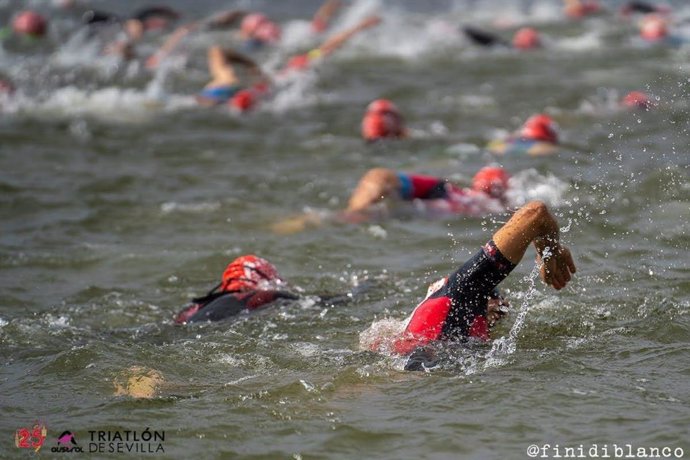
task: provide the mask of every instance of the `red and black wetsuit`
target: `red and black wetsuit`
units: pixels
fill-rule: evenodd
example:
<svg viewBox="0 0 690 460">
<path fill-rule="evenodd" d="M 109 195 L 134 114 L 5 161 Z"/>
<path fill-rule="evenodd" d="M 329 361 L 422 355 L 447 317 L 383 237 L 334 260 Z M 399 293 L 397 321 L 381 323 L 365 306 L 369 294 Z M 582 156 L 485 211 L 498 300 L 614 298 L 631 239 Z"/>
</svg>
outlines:
<svg viewBox="0 0 690 460">
<path fill-rule="evenodd" d="M 463 189 L 439 177 L 415 174 L 400 173 L 397 173 L 400 184 L 400 195 L 403 200 L 421 200 L 425 207 L 429 212 L 441 215 L 453 215 L 482 216 L 487 214 L 500 213 L 506 210 L 499 200 L 495 199 L 484 193 L 469 189 Z"/>
<path fill-rule="evenodd" d="M 488 297 L 495 297 L 494 289 L 511 272 L 515 265 L 503 256 L 493 241 L 489 241 L 478 253 L 447 278 L 441 280 L 430 288 L 430 293 L 415 309 L 408 320 L 403 335 L 393 343 L 393 351 L 400 354 L 408 354 L 433 341 L 444 340 L 455 340 L 471 337 L 475 337 L 484 340 L 489 340 L 489 329 L 486 317 Z"/>
<path fill-rule="evenodd" d="M 193 299 L 193 303 L 178 313 L 174 320 L 176 324 L 181 324 L 197 322 L 216 321 L 222 320 L 236 315 L 245 310 L 254 310 L 280 299 L 296 299 L 299 297 L 286 291 L 268 290 L 247 290 L 245 291 L 223 292 L 213 292 L 204 297 Z"/>
</svg>

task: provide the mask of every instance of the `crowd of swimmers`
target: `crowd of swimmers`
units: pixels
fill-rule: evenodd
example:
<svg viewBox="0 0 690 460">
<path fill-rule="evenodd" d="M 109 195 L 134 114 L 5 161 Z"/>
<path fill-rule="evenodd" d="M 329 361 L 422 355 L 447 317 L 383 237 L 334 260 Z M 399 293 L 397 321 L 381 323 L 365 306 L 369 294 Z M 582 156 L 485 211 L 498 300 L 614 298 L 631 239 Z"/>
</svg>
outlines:
<svg viewBox="0 0 690 460">
<path fill-rule="evenodd" d="M 427 295 L 413 310 L 397 335 L 372 341 L 368 346 L 373 351 L 408 356 L 405 369 L 418 370 L 434 367 L 434 344 L 442 341 L 489 340 L 492 326 L 508 311 L 509 303 L 497 287 L 520 262 L 529 246 L 534 245 L 543 281 L 557 290 L 566 287 L 576 270 L 570 250 L 561 242 L 558 223 L 545 204 L 538 201 L 530 202 L 516 210 L 511 208 L 505 196 L 511 186 L 510 173 L 500 166 L 490 165 L 477 171 L 468 187 L 461 187 L 446 178 L 393 170 L 381 167 L 369 170 L 360 178 L 345 208 L 334 214 L 332 221 L 358 223 L 380 218 L 387 201 L 396 200 L 414 202 L 427 212 L 450 216 L 476 217 L 504 213 L 513 214 L 467 262 L 429 287 Z M 201 20 L 184 22 L 181 14 L 166 6 L 151 6 L 124 17 L 102 11 L 89 10 L 82 12 L 83 27 L 91 34 L 105 36 L 103 52 L 113 54 L 124 60 L 143 58 L 148 69 L 157 68 L 176 52 L 187 37 L 201 30 L 232 30 L 241 40 L 238 48 L 212 44 L 207 51 L 209 82 L 194 96 L 200 106 L 228 105 L 240 113 L 251 110 L 273 91 L 274 81 L 312 68 L 348 43 L 353 37 L 379 25 L 386 17 L 369 16 L 335 34 L 329 32 L 333 19 L 344 6 L 340 0 L 327 0 L 316 12 L 311 22 L 311 31 L 322 42 L 308 51 L 289 57 L 277 72 L 270 73 L 251 56 L 257 49 L 274 46 L 281 41 L 281 25 L 262 12 L 234 10 L 220 12 Z M 244 255 L 230 262 L 217 285 L 204 295 L 195 299 L 174 316 L 174 323 L 181 325 L 222 320 L 280 301 L 294 301 L 299 295 L 268 260 L 255 255 Z M 527 118 L 515 133 L 487 145 L 487 150 L 498 158 L 508 155 L 542 156 L 556 154 L 560 143 L 558 126 L 548 114 L 537 113 Z M 367 142 L 384 142 L 389 139 L 404 139 L 410 136 L 402 111 L 391 99 L 376 99 L 366 106 L 361 123 L 361 136 Z M 672 33 L 672 11 L 667 7 L 639 1 L 629 1 L 616 14 L 625 19 L 638 14 L 640 38 L 651 43 L 675 44 L 680 39 Z M 549 42 L 533 27 L 521 27 L 509 38 L 500 32 L 474 26 L 464 26 L 459 30 L 477 47 L 502 47 L 524 52 L 547 46 Z M 49 32 L 50 20 L 37 12 L 28 10 L 17 13 L 1 36 L 39 40 Z M 151 396 L 162 377 L 158 371 L 142 371 L 138 367 L 136 379 L 118 386 L 119 393 L 139 396 Z M 564 14 L 575 21 L 589 16 L 610 14 L 595 0 L 564 0 Z M 318 215 L 306 214 L 280 222 L 273 229 L 283 234 L 301 231 L 311 225 L 324 225 Z M 149 56 L 138 56 L 137 45 L 149 32 L 167 33 L 161 46 Z M 650 96 L 634 90 L 622 99 L 621 104 L 632 109 L 650 110 Z M 11 94 L 18 84 L 0 76 L 0 93 Z M 65 7 L 74 7 L 74 2 L 64 1 Z"/>
</svg>

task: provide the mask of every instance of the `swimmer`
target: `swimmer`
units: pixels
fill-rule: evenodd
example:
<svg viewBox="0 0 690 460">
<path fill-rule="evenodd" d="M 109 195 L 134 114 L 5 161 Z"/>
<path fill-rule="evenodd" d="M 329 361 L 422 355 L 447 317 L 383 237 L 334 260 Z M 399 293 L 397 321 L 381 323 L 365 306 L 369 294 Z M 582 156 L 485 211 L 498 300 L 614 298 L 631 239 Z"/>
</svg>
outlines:
<svg viewBox="0 0 690 460">
<path fill-rule="evenodd" d="M 245 255 L 233 260 L 226 268 L 222 276 L 222 281 L 205 296 L 193 299 L 192 303 L 177 314 L 174 319 L 174 323 L 181 324 L 221 320 L 238 314 L 243 311 L 256 309 L 280 299 L 298 299 L 297 295 L 278 289 L 285 284 L 274 265 L 264 259 L 253 255 Z"/>
<path fill-rule="evenodd" d="M 387 212 L 384 201 L 397 199 L 407 202 L 413 202 L 415 210 L 432 217 L 447 217 L 453 215 L 471 216 L 476 217 L 505 212 L 507 208 L 506 192 L 509 186 L 509 175 L 502 167 L 490 166 L 481 169 L 474 177 L 470 188 L 462 188 L 439 177 L 414 174 L 407 174 L 383 168 L 375 168 L 368 171 L 360 180 L 349 200 L 347 208 L 334 216 L 334 221 L 350 223 L 360 223 L 385 216 Z M 289 234 L 305 230 L 306 228 L 321 225 L 323 220 L 313 212 L 281 221 L 273 226 L 273 231 L 280 234 Z"/>
<path fill-rule="evenodd" d="M 363 138 L 368 142 L 372 142 L 383 139 L 390 138 L 403 138 L 407 137 L 407 131 L 404 125 L 404 121 L 398 109 L 390 100 L 384 99 L 378 99 L 373 101 L 367 106 L 366 111 L 361 124 L 361 133 Z"/>
<path fill-rule="evenodd" d="M 558 129 L 554 121 L 548 115 L 542 114 L 538 114 L 530 117 L 516 133 L 503 140 L 496 140 L 489 143 L 487 150 L 493 154 L 502 156 L 505 155 L 518 155 L 541 156 L 550 155 L 557 152 L 559 143 Z"/>
<path fill-rule="evenodd" d="M 254 99 L 254 93 L 260 93 L 266 90 L 267 78 L 260 68 L 251 58 L 231 49 L 224 50 L 217 46 L 211 46 L 208 51 L 208 66 L 212 79 L 196 97 L 197 102 L 203 106 L 213 106 L 229 102 L 231 106 L 237 106 L 235 98 L 241 92 L 243 101 L 251 93 L 250 97 Z M 233 64 L 238 64 L 248 69 L 252 79 L 251 85 L 247 85 L 248 89 L 243 86 Z M 253 103 L 253 99 L 250 104 L 246 104 L 248 109 Z"/>
<path fill-rule="evenodd" d="M 285 67 L 280 73 L 284 75 L 297 71 L 304 71 L 311 67 L 314 63 L 319 61 L 343 46 L 350 39 L 363 30 L 370 28 L 379 24 L 382 20 L 377 16 L 371 16 L 366 18 L 354 26 L 330 37 L 319 46 L 304 54 L 296 55 L 289 59 Z"/>
<path fill-rule="evenodd" d="M 177 324 L 217 321 L 232 317 L 244 311 L 252 311 L 280 300 L 297 300 L 299 296 L 286 290 L 286 282 L 281 279 L 275 266 L 266 260 L 254 255 L 244 255 L 232 261 L 226 268 L 222 276 L 221 282 L 217 285 L 205 296 L 193 299 L 191 304 L 186 307 L 175 316 L 174 321 Z M 318 302 L 330 305 L 340 304 L 351 301 L 354 297 L 367 288 L 367 284 L 363 283 L 349 293 L 333 295 L 318 295 Z"/>
<path fill-rule="evenodd" d="M 134 49 L 136 43 L 142 40 L 146 33 L 162 31 L 168 28 L 179 18 L 179 14 L 174 10 L 165 6 L 155 6 L 141 9 L 135 12 L 131 17 L 124 19 L 110 13 L 92 10 L 85 12 L 81 20 L 92 30 L 106 26 L 117 25 L 120 31 L 117 38 L 109 43 L 104 48 L 104 54 L 118 56 L 127 61 L 136 57 Z"/>
<path fill-rule="evenodd" d="M 529 27 L 524 27 L 517 30 L 510 42 L 490 32 L 470 26 L 465 26 L 462 30 L 466 37 L 471 40 L 474 44 L 481 46 L 488 47 L 498 46 L 520 50 L 529 50 L 539 48 L 543 45 L 540 34 L 536 29 Z"/>
<path fill-rule="evenodd" d="M 628 17 L 635 13 L 642 14 L 649 14 L 654 13 L 667 15 L 671 13 L 670 7 L 663 5 L 660 6 L 641 1 L 631 1 L 623 5 L 620 9 L 620 14 L 624 17 Z"/>
<path fill-rule="evenodd" d="M 687 38 L 672 34 L 669 29 L 667 18 L 659 14 L 653 13 L 644 16 L 639 24 L 640 37 L 648 44 L 665 46 L 678 47 L 687 43 Z"/>
<path fill-rule="evenodd" d="M 266 45 L 279 43 L 282 33 L 280 26 L 271 20 L 265 15 L 261 13 L 250 13 L 245 16 L 242 21 L 240 27 L 240 36 L 243 41 L 243 49 L 248 52 L 261 48 Z"/>
<path fill-rule="evenodd" d="M 182 40 L 192 32 L 200 29 L 207 30 L 220 30 L 233 27 L 246 15 L 246 12 L 238 10 L 230 10 L 217 13 L 203 20 L 185 24 L 179 27 L 170 35 L 159 49 L 146 60 L 146 67 L 150 69 L 154 69 L 158 67 L 162 61 L 166 59 L 178 46 Z"/>
<path fill-rule="evenodd" d="M 542 280 L 557 290 L 563 289 L 569 282 L 576 269 L 570 250 L 560 242 L 558 224 L 543 202 L 533 201 L 520 208 L 472 258 L 447 277 L 440 280 L 429 287 L 426 298 L 416 307 L 406 321 L 404 331 L 384 346 L 381 340 L 376 340 L 369 346 L 374 350 L 409 356 L 405 370 L 423 370 L 436 364 L 432 344 L 442 341 L 461 341 L 472 338 L 486 341 L 490 340 L 490 326 L 503 312 L 501 298 L 497 299 L 494 290 L 508 275 L 522 259 L 529 245 L 534 244 Z"/>
<path fill-rule="evenodd" d="M 590 16 L 602 13 L 604 11 L 598 0 L 564 0 L 564 12 L 566 16 L 572 19 L 581 19 Z"/>
<path fill-rule="evenodd" d="M 630 91 L 621 101 L 621 105 L 626 108 L 631 109 L 635 109 L 640 110 L 649 111 L 653 105 L 648 95 L 643 92 L 639 91 Z"/>
<path fill-rule="evenodd" d="M 16 35 L 38 39 L 44 37 L 48 28 L 48 22 L 46 18 L 37 12 L 29 10 L 25 10 L 17 14 L 12 21 L 12 30 Z"/>
</svg>

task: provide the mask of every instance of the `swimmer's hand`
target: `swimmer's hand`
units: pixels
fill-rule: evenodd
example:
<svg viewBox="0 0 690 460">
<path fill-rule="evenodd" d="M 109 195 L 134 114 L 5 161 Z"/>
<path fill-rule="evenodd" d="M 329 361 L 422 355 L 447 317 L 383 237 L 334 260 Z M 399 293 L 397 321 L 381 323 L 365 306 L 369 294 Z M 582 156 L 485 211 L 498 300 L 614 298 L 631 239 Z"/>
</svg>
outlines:
<svg viewBox="0 0 690 460">
<path fill-rule="evenodd" d="M 571 275 L 577 271 L 571 253 L 567 247 L 558 243 L 551 243 L 550 247 L 547 242 L 537 245 L 537 263 L 540 264 L 540 274 L 543 281 L 558 290 L 564 288 L 571 279 Z"/>
<path fill-rule="evenodd" d="M 157 395 L 161 385 L 164 381 L 163 377 L 159 371 L 138 366 L 131 366 L 119 376 L 115 383 L 115 396 L 126 396 L 139 399 L 151 399 Z"/>
<path fill-rule="evenodd" d="M 274 233 L 282 235 L 287 235 L 301 232 L 311 227 L 316 227 L 322 224 L 322 219 L 319 214 L 310 212 L 297 216 L 285 219 L 272 225 L 271 228 Z"/>
</svg>

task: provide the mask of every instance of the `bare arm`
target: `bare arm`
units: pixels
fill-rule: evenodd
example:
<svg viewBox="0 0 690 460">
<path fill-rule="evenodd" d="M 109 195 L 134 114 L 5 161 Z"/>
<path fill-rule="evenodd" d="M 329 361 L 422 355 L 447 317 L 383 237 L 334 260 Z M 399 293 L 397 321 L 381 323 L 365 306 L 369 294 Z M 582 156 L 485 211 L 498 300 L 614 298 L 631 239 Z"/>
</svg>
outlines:
<svg viewBox="0 0 690 460">
<path fill-rule="evenodd" d="M 362 177 L 350 198 L 346 212 L 348 213 L 363 212 L 370 206 L 384 199 L 392 193 L 400 190 L 401 186 L 399 177 L 394 171 L 382 168 L 375 168 L 370 170 Z"/>
<path fill-rule="evenodd" d="M 329 38 L 320 46 L 318 48 L 322 55 L 328 55 L 345 44 L 351 38 L 358 33 L 366 29 L 374 26 L 380 23 L 381 19 L 376 16 L 372 16 L 365 19 L 355 26 L 349 29 L 343 31 Z"/>
<path fill-rule="evenodd" d="M 238 80 L 233 68 L 228 59 L 224 50 L 218 46 L 211 46 L 208 51 L 208 66 L 212 79 L 210 85 L 231 84 L 236 84 Z"/>
<path fill-rule="evenodd" d="M 544 281 L 558 290 L 564 288 L 571 278 L 571 274 L 577 271 L 568 248 L 560 244 L 558 224 L 544 203 L 539 201 L 533 201 L 524 206 L 514 214 L 508 222 L 494 234 L 493 239 L 500 252 L 512 263 L 517 264 L 521 261 L 528 246 L 533 242 L 538 255 L 538 261 L 543 262 L 540 275 Z"/>
<path fill-rule="evenodd" d="M 320 7 L 315 14 L 313 18 L 312 23 L 316 27 L 318 31 L 320 31 L 326 28 L 334 15 L 341 6 L 341 2 L 338 0 L 326 0 Z"/>
<path fill-rule="evenodd" d="M 205 25 L 209 28 L 215 29 L 219 29 L 233 26 L 242 18 L 247 14 L 245 11 L 237 10 L 229 10 L 231 11 L 226 11 L 215 14 L 204 21 Z"/>
<path fill-rule="evenodd" d="M 146 62 L 146 66 L 151 69 L 157 67 L 159 63 L 169 55 L 187 35 L 198 27 L 198 23 L 192 23 L 185 25 L 178 28 L 172 33 L 164 43 L 154 54 L 150 56 Z"/>
</svg>

